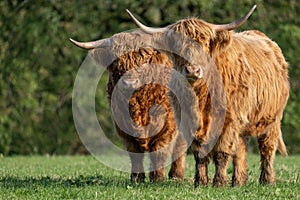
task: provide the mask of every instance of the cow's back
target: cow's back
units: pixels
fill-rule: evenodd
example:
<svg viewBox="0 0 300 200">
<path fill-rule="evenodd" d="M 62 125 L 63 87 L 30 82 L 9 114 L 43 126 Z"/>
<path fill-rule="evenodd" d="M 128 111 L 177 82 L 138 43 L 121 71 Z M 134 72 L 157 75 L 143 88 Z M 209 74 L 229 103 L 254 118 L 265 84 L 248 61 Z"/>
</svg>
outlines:
<svg viewBox="0 0 300 200">
<path fill-rule="evenodd" d="M 227 103 L 227 112 L 233 120 L 237 120 L 246 128 L 258 127 L 262 125 L 265 127 L 276 120 L 280 121 L 282 117 L 282 113 L 287 101 L 289 93 L 289 88 L 287 67 L 288 65 L 285 60 L 280 49 L 276 43 L 272 41 L 265 35 L 258 31 L 247 31 L 239 33 L 233 33 L 231 43 L 226 50 L 215 57 L 216 64 L 222 74 Z"/>
</svg>

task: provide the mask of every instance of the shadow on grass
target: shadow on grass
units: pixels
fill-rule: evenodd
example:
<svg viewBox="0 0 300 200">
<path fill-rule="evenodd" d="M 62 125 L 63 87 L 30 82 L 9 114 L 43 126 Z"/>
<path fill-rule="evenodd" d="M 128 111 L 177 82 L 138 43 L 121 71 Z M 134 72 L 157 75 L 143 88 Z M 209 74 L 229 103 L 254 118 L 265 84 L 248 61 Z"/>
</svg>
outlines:
<svg viewBox="0 0 300 200">
<path fill-rule="evenodd" d="M 51 177 L 47 176 L 38 178 L 32 177 L 26 177 L 21 179 L 17 177 L 9 176 L 11 177 L 2 177 L 0 180 L 0 187 L 5 188 L 16 188 L 37 187 L 35 186 L 42 187 L 76 187 L 99 186 L 120 186 L 125 184 L 130 184 L 130 181 L 123 180 L 119 180 L 116 178 L 110 178 L 99 175 L 95 175 L 97 176 L 80 176 L 72 178 L 59 178 Z"/>
<path fill-rule="evenodd" d="M 109 178 L 105 176 L 100 175 L 90 176 L 84 176 L 80 175 L 80 176 L 72 178 L 56 178 L 47 176 L 38 178 L 32 177 L 26 177 L 22 179 L 13 176 L 5 177 L 0 178 L 0 187 L 9 189 L 16 188 L 21 188 L 44 187 L 85 187 L 94 186 L 117 187 L 128 187 L 133 188 L 143 186 L 141 187 L 146 187 L 155 185 L 160 186 L 169 185 L 178 186 L 184 184 L 189 184 L 193 181 L 187 179 L 183 180 L 167 180 L 163 182 L 155 183 L 151 182 L 139 183 L 133 183 L 128 179 L 121 178 L 117 177 L 111 177 Z"/>
</svg>

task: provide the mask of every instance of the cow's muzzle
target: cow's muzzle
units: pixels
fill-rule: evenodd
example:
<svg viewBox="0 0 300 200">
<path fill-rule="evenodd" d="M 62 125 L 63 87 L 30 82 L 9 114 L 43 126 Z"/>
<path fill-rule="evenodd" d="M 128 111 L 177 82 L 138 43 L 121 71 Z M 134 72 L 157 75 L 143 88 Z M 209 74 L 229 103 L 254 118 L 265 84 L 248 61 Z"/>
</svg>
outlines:
<svg viewBox="0 0 300 200">
<path fill-rule="evenodd" d="M 197 65 L 189 65 L 191 66 L 187 66 L 185 69 L 185 72 L 187 77 L 191 77 L 199 79 L 203 77 L 203 71 L 201 67 Z"/>
<path fill-rule="evenodd" d="M 125 89 L 137 89 L 139 86 L 139 81 L 140 80 L 136 79 L 123 78 L 122 80 L 122 84 Z"/>
</svg>

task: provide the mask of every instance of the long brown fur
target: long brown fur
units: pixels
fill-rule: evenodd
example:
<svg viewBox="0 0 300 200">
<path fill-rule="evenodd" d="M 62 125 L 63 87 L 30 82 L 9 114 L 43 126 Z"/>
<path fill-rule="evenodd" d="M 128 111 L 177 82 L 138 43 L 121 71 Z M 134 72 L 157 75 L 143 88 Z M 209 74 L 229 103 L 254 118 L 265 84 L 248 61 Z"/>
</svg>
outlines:
<svg viewBox="0 0 300 200">
<path fill-rule="evenodd" d="M 169 81 L 172 68 L 172 63 L 167 55 L 156 50 L 151 47 L 153 44 L 152 37 L 139 30 L 135 31 L 120 33 L 114 35 L 90 50 L 89 54 L 99 66 L 108 66 L 109 76 L 107 87 L 108 98 L 112 108 L 121 120 L 125 129 L 129 127 L 130 132 L 124 132 L 122 128 L 115 122 L 116 129 L 123 142 L 131 160 L 132 167 L 131 180 L 135 182 L 140 182 L 145 180 L 145 176 L 143 162 L 145 152 L 150 152 L 150 180 L 155 181 L 164 180 L 165 176 L 164 168 L 167 161 L 170 157 L 173 161 L 168 175 L 171 178 L 178 178 L 182 179 L 184 176 L 184 163 L 186 155 L 187 144 L 182 135 L 178 133 L 178 129 L 168 95 L 170 90 L 166 87 Z M 129 84 L 153 78 L 158 77 L 162 82 L 161 84 L 151 83 L 138 86 L 127 102 L 127 97 L 118 96 L 120 102 L 112 103 L 112 97 L 114 89 L 120 84 L 127 87 L 126 81 L 130 80 Z M 124 106 L 129 106 L 129 117 L 124 112 Z M 129 122 L 126 116 L 132 119 L 133 124 L 122 122 Z M 128 78 L 124 75 L 130 71 Z M 159 68 L 152 66 L 159 65 Z M 122 76 L 125 81 L 121 81 Z"/>
<path fill-rule="evenodd" d="M 276 149 L 283 155 L 287 155 L 280 128 L 280 123 L 289 94 L 288 69 L 288 65 L 284 58 L 280 49 L 277 44 L 268 38 L 264 33 L 254 30 L 237 33 L 233 31 L 215 31 L 211 25 L 202 20 L 192 18 L 190 19 L 182 20 L 170 26 L 170 29 L 183 34 L 197 42 L 201 45 L 206 55 L 212 58 L 222 78 L 224 89 L 226 96 L 226 114 L 223 128 L 220 136 L 212 151 L 206 157 L 202 158 L 199 155 L 201 145 L 212 126 L 210 118 L 211 100 L 208 94 L 207 87 L 201 78 L 191 83 L 199 99 L 199 131 L 194 135 L 195 139 L 192 146 L 196 162 L 195 187 L 200 184 L 204 185 L 208 184 L 207 167 L 210 156 L 213 160 L 216 166 L 216 170 L 213 182 L 213 186 L 224 186 L 228 181 L 226 170 L 230 156 L 233 160 L 234 170 L 232 180 L 232 186 L 245 184 L 248 178 L 247 172 L 246 151 L 247 136 L 257 137 L 261 158 L 261 169 L 260 184 L 270 183 L 271 184 L 275 182 L 275 174 L 273 168 L 273 162 Z M 176 57 L 174 66 L 181 72 L 185 71 L 190 63 L 185 63 L 184 59 Z M 204 74 L 209 70 L 203 66 Z M 183 43 L 183 48 L 187 48 Z"/>
</svg>

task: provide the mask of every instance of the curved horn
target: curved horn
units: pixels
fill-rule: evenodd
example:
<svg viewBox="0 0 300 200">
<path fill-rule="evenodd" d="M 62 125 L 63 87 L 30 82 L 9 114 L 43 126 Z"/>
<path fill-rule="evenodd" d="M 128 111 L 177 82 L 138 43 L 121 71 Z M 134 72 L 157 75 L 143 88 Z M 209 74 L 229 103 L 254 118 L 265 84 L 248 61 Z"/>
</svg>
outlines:
<svg viewBox="0 0 300 200">
<path fill-rule="evenodd" d="M 104 39 L 95 41 L 87 42 L 80 42 L 76 41 L 71 38 L 70 37 L 70 41 L 73 43 L 77 46 L 84 49 L 91 49 L 104 45 L 108 46 L 109 44 L 110 46 L 110 39 Z"/>
<path fill-rule="evenodd" d="M 165 31 L 169 29 L 166 27 L 160 28 L 156 28 L 148 27 L 144 25 L 135 18 L 131 12 L 127 9 L 126 10 L 126 11 L 129 15 L 130 17 L 139 28 L 143 31 L 149 34 L 160 33 L 165 32 Z"/>
<path fill-rule="evenodd" d="M 246 15 L 239 19 L 229 24 L 220 25 L 216 25 L 212 24 L 214 29 L 217 31 L 226 30 L 232 30 L 240 26 L 248 19 L 255 9 L 256 7 L 256 5 L 254 5 L 251 9 Z"/>
</svg>

